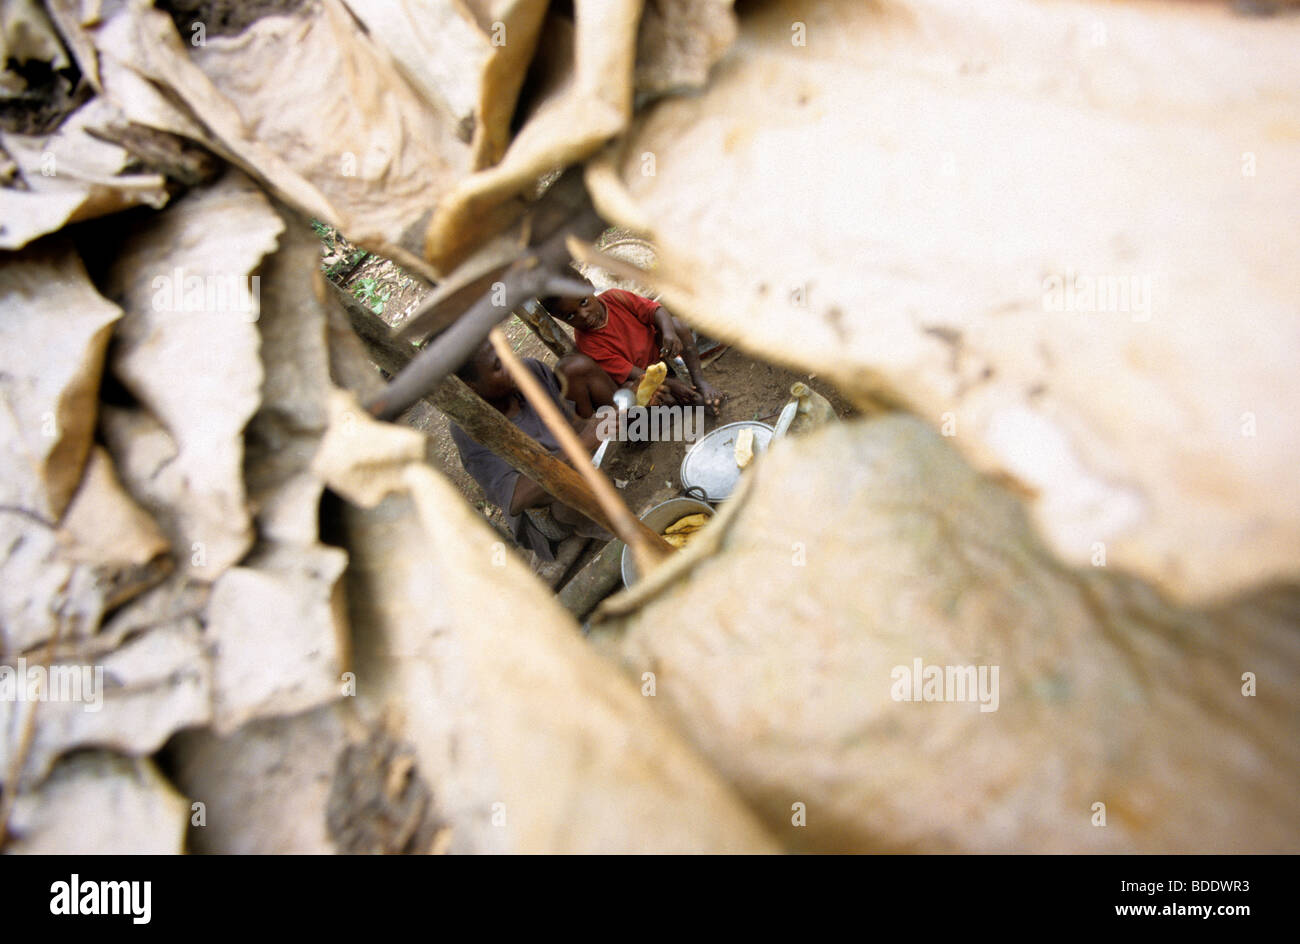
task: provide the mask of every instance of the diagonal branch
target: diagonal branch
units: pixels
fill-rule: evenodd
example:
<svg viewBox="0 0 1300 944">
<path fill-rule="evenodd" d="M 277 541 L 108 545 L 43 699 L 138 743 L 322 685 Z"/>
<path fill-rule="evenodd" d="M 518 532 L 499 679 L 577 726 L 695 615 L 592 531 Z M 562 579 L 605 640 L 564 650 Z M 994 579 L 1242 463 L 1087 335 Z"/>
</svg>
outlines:
<svg viewBox="0 0 1300 944">
<path fill-rule="evenodd" d="M 639 573 L 647 574 L 674 550 L 667 542 L 632 514 L 604 475 L 592 465 L 591 460 L 575 432 L 533 375 L 523 365 L 500 329 L 494 327 L 488 336 L 503 364 L 525 397 L 563 448 L 570 461 L 586 480 L 615 532 L 633 551 Z"/>
<path fill-rule="evenodd" d="M 424 348 L 381 394 L 365 403 L 371 414 L 382 419 L 393 419 L 436 386 L 477 350 L 492 328 L 509 315 L 513 308 L 527 300 L 549 292 L 566 293 L 588 291 L 588 286 L 577 281 L 567 270 L 569 257 L 566 242 L 568 235 L 594 237 L 604 225 L 594 210 L 588 207 L 575 215 L 569 224 L 511 265 L 498 288 L 484 293 L 455 323 Z"/>
</svg>

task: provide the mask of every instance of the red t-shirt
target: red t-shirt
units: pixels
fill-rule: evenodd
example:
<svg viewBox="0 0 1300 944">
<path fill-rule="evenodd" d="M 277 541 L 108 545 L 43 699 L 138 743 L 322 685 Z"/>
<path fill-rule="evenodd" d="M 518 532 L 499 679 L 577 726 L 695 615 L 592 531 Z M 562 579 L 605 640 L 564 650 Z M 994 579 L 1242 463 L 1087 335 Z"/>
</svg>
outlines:
<svg viewBox="0 0 1300 944">
<path fill-rule="evenodd" d="M 618 385 L 625 382 L 632 367 L 643 369 L 660 360 L 660 345 L 654 320 L 654 312 L 660 307 L 658 302 L 627 291 L 611 289 L 597 296 L 606 306 L 608 317 L 605 326 L 593 332 L 575 331 L 575 343 L 578 350 L 590 357 L 606 371 Z"/>
</svg>

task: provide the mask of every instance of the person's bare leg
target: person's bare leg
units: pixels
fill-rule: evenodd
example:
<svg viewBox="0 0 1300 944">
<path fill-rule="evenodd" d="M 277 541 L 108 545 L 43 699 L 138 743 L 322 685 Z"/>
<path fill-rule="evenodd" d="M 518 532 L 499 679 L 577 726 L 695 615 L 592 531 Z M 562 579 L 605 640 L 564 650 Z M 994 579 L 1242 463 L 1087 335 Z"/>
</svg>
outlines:
<svg viewBox="0 0 1300 944">
<path fill-rule="evenodd" d="M 709 410 L 716 415 L 727 394 L 708 383 L 703 377 L 702 368 L 693 333 L 689 327 L 673 315 L 673 325 L 683 345 L 682 357 L 695 388 L 700 394 Z"/>
<path fill-rule="evenodd" d="M 566 355 L 558 360 L 554 369 L 560 380 L 562 393 L 565 398 L 574 402 L 577 414 L 583 418 L 590 418 L 599 407 L 612 405 L 616 384 L 596 362 L 586 355 L 575 353 Z"/>
</svg>

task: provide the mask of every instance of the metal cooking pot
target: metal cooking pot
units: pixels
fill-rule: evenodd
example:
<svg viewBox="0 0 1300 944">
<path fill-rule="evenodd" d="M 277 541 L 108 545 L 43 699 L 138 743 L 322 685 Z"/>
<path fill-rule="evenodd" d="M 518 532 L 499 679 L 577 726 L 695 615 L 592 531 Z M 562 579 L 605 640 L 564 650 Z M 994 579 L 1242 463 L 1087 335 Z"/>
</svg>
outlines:
<svg viewBox="0 0 1300 944">
<path fill-rule="evenodd" d="M 706 513 L 711 517 L 715 512 L 711 506 L 704 502 L 691 498 L 673 498 L 654 506 L 641 515 L 640 519 L 649 527 L 659 533 L 681 518 L 698 513 Z M 638 578 L 632 553 L 625 545 L 622 552 L 621 563 L 622 578 L 625 587 L 631 587 Z"/>
<path fill-rule="evenodd" d="M 773 427 L 759 421 L 740 421 L 720 426 L 699 439 L 686 453 L 679 470 L 680 482 L 685 491 L 699 496 L 710 502 L 723 501 L 733 493 L 742 471 L 736 464 L 734 452 L 736 435 L 741 429 L 748 428 L 754 430 L 753 451 L 756 458 L 766 451 L 774 435 Z"/>
</svg>

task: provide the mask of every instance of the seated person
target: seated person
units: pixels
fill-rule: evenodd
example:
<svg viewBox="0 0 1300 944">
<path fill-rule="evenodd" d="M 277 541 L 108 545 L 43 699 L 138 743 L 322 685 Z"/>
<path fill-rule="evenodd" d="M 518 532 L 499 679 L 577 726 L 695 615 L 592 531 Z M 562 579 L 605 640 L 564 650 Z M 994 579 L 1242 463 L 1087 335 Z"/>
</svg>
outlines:
<svg viewBox="0 0 1300 944">
<path fill-rule="evenodd" d="M 449 428 L 466 472 L 479 483 L 489 501 L 499 506 L 517 543 L 536 552 L 543 561 L 555 559 L 553 543 L 577 533 L 582 536 L 609 539 L 611 535 L 577 511 L 555 500 L 550 494 L 452 423 Z M 458 377 L 522 431 L 563 460 L 562 449 L 541 418 L 524 397 L 489 342 L 485 342 L 456 372 Z M 528 357 L 523 362 L 571 422 L 588 452 L 594 452 L 600 441 L 596 433 L 598 419 L 583 421 L 573 417 L 572 409 L 562 396 L 557 375 L 542 362 Z"/>
<path fill-rule="evenodd" d="M 661 360 L 682 356 L 693 384 L 684 384 L 671 373 L 651 402 L 660 405 L 704 405 L 715 415 L 726 395 L 705 381 L 692 331 L 655 301 L 625 290 L 612 289 L 585 296 L 547 296 L 538 300 L 552 315 L 574 328 L 576 349 L 601 367 L 614 384 L 608 389 L 597 382 L 592 384 L 585 372 L 574 370 L 565 394 L 576 403 L 580 416 L 592 415 L 584 410 L 612 404 L 613 388 L 620 386 L 635 390 L 646 368 Z M 571 365 L 557 363 L 557 370 L 566 375 Z"/>
</svg>

